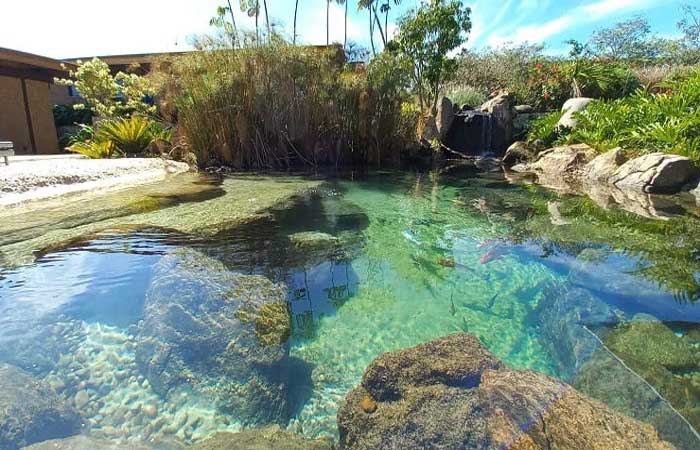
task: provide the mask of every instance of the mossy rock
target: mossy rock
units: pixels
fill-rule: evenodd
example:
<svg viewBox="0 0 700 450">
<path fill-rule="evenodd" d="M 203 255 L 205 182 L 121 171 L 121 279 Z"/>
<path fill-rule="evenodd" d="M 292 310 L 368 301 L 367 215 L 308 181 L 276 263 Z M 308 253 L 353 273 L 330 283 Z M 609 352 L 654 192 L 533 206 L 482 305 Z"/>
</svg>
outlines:
<svg viewBox="0 0 700 450">
<path fill-rule="evenodd" d="M 286 303 L 280 302 L 264 304 L 260 309 L 258 317 L 255 323 L 255 329 L 256 335 L 263 346 L 274 345 L 280 345 L 286 342 L 289 338 L 291 334 L 291 322 Z"/>
<path fill-rule="evenodd" d="M 661 322 L 649 320 L 622 323 L 605 335 L 605 343 L 611 350 L 627 362 L 632 362 L 636 365 L 643 364 L 649 366 L 660 365 L 668 369 L 700 369 L 700 350 L 695 347 L 689 339 L 677 335 L 667 326 Z"/>
<path fill-rule="evenodd" d="M 652 320 L 643 320 L 621 324 L 603 334 L 603 339 L 610 350 L 618 356 L 634 371 L 650 384 L 696 428 L 700 427 L 700 354 L 700 350 L 690 334 L 678 335 L 664 323 Z"/>
</svg>

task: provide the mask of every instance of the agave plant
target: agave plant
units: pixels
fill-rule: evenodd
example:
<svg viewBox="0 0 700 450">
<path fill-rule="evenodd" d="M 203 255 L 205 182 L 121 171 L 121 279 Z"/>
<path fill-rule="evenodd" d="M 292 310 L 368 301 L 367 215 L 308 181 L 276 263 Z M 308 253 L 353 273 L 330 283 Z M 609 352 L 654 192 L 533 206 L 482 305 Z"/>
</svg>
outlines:
<svg viewBox="0 0 700 450">
<path fill-rule="evenodd" d="M 97 159 L 110 158 L 115 155 L 115 144 L 111 141 L 85 141 L 83 142 L 76 142 L 67 148 L 70 152 L 81 154 L 91 159 Z"/>
<path fill-rule="evenodd" d="M 154 121 L 143 116 L 135 115 L 128 118 L 121 118 L 108 121 L 99 126 L 96 136 L 96 141 L 110 141 L 114 143 L 115 148 L 126 155 L 133 155 L 143 153 L 149 150 L 152 142 L 156 139 L 162 137 L 159 133 L 163 132 L 163 127 L 157 125 Z"/>
</svg>

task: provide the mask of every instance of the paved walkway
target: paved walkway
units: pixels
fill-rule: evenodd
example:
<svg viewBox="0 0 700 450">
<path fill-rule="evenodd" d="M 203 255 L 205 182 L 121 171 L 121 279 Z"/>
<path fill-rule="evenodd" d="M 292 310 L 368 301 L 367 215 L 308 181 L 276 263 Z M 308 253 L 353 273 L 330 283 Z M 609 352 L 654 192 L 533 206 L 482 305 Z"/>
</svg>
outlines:
<svg viewBox="0 0 700 450">
<path fill-rule="evenodd" d="M 186 164 L 157 158 L 89 159 L 76 155 L 12 156 L 8 166 L 0 165 L 0 206 L 12 205 L 28 201 L 53 197 L 70 193 L 114 189 L 146 183 L 165 178 L 168 174 L 184 172 L 190 169 Z"/>
</svg>

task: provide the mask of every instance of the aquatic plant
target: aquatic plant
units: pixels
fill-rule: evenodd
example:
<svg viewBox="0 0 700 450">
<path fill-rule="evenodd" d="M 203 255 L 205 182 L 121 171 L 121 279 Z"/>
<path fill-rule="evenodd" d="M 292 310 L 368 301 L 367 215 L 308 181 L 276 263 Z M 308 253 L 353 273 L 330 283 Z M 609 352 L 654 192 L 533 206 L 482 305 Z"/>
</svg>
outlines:
<svg viewBox="0 0 700 450">
<path fill-rule="evenodd" d="M 404 149 L 407 138 L 402 138 L 398 112 L 408 95 L 401 83 L 391 82 L 372 64 L 367 72 L 346 66 L 341 47 L 301 47 L 290 45 L 278 37 L 273 37 L 263 44 L 231 50 L 214 40 L 201 41 L 201 51 L 177 58 L 154 76 L 159 82 L 162 97 L 178 107 L 178 125 L 189 146 L 196 154 L 200 165 L 223 164 L 242 169 L 330 165 L 372 162 L 377 164 Z"/>
</svg>

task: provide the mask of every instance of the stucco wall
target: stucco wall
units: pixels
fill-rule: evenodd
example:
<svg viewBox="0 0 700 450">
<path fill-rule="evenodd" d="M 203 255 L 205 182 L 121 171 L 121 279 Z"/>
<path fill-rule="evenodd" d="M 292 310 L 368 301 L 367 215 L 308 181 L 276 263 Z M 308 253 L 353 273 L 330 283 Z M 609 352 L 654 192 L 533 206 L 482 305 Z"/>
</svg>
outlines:
<svg viewBox="0 0 700 450">
<path fill-rule="evenodd" d="M 0 76 L 0 140 L 8 140 L 14 142 L 16 154 L 33 154 L 30 135 L 25 109 L 21 82 L 19 78 Z M 26 80 L 27 95 L 34 132 L 37 153 L 42 154 L 58 153 L 58 144 L 52 111 L 52 105 L 50 100 L 49 83 L 40 81 Z"/>
<path fill-rule="evenodd" d="M 32 120 L 37 148 L 37 153 L 44 154 L 59 153 L 57 134 L 54 121 L 50 93 L 50 83 L 41 81 L 27 80 L 27 90 Z"/>
<path fill-rule="evenodd" d="M 16 153 L 23 153 L 27 154 L 32 152 L 30 138 L 28 128 L 26 122 L 26 117 L 20 79 L 0 76 L 0 140 L 8 140 L 14 142 Z"/>
</svg>

